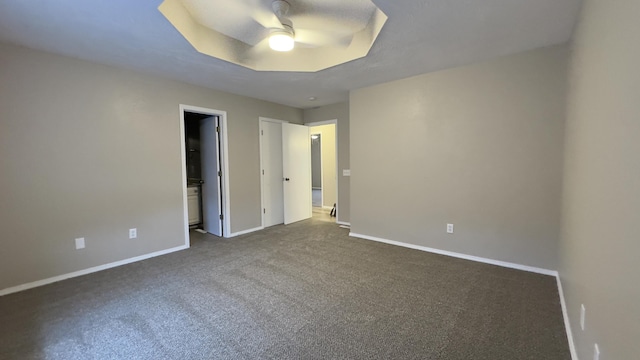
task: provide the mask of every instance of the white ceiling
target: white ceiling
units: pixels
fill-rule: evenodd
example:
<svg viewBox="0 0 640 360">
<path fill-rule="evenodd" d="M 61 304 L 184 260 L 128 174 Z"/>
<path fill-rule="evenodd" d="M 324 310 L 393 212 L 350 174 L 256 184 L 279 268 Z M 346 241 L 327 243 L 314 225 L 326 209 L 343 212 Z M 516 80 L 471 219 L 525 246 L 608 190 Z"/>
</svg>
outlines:
<svg viewBox="0 0 640 360">
<path fill-rule="evenodd" d="M 314 73 L 258 72 L 198 53 L 156 9 L 163 0 L 0 0 L 0 41 L 19 44 L 32 48 L 158 75 L 194 84 L 301 108 L 314 107 L 347 100 L 349 90 L 429 72 L 485 60 L 500 56 L 565 42 L 569 40 L 580 8 L 581 0 L 372 0 L 389 18 L 367 57 Z M 313 103 L 307 99 L 312 96 L 318 98 Z M 232 0 L 211 0 L 219 3 Z"/>
</svg>

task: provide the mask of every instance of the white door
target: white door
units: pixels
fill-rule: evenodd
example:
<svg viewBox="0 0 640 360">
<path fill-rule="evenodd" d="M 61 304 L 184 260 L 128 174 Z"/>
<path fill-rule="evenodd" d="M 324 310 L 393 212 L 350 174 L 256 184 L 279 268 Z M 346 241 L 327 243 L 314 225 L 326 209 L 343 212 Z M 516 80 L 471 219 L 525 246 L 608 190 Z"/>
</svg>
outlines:
<svg viewBox="0 0 640 360">
<path fill-rule="evenodd" d="M 312 217 L 311 163 L 310 130 L 307 126 L 282 123 L 283 160 L 284 194 L 284 223 L 287 224 L 306 219 Z"/>
<path fill-rule="evenodd" d="M 222 221 L 221 216 L 222 212 L 221 195 L 220 161 L 219 154 L 219 138 L 218 133 L 219 119 L 216 115 L 202 120 L 201 119 L 200 126 L 201 155 L 202 167 L 202 177 L 204 182 L 202 185 L 203 223 L 205 231 L 217 236 L 222 236 Z"/>
<path fill-rule="evenodd" d="M 264 120 L 260 120 L 261 167 L 263 202 L 263 226 L 266 227 L 284 223 L 283 164 L 282 126 L 281 123 Z"/>
</svg>

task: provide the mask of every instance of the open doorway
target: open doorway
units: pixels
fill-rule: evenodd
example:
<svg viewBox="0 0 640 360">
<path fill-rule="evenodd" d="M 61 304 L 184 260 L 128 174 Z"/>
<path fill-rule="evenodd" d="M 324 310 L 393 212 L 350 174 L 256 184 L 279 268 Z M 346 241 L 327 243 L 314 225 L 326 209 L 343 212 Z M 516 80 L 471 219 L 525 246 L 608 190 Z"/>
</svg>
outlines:
<svg viewBox="0 0 640 360">
<path fill-rule="evenodd" d="M 220 236 L 228 236 L 229 231 L 228 204 L 227 170 L 226 116 L 225 112 L 209 109 L 180 105 L 181 122 L 183 193 L 183 201 L 185 221 L 185 233 L 186 245 L 192 245 L 190 230 Z"/>
<path fill-rule="evenodd" d="M 310 127 L 310 139 L 312 155 L 313 201 L 313 215 L 318 217 L 335 219 L 331 214 L 333 209 L 339 210 L 338 199 L 338 179 L 337 174 L 338 170 L 337 157 L 337 119 L 320 122 L 306 124 Z"/>
<path fill-rule="evenodd" d="M 311 171 L 311 151 L 309 139 L 309 128 L 303 125 L 291 124 L 281 120 L 259 117 L 259 131 L 262 219 L 262 228 L 280 224 L 288 224 L 310 218 L 312 214 Z"/>
<path fill-rule="evenodd" d="M 312 205 L 315 207 L 323 207 L 322 192 L 322 144 L 321 133 L 316 133 L 311 130 L 311 158 L 312 180 Z"/>
</svg>

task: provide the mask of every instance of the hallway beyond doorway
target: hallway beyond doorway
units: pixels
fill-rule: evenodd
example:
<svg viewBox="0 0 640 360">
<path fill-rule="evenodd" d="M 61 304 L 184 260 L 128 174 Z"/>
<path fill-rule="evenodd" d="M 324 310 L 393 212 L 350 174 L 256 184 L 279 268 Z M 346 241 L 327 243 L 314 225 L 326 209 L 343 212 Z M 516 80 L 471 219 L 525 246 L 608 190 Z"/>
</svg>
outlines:
<svg viewBox="0 0 640 360">
<path fill-rule="evenodd" d="M 312 206 L 315 207 L 322 207 L 322 190 L 320 189 L 312 189 Z"/>
<path fill-rule="evenodd" d="M 331 216 L 330 215 L 331 210 L 329 209 L 314 206 L 312 210 L 312 217 L 314 220 L 327 222 L 331 222 L 335 223 L 336 222 L 336 218 Z"/>
</svg>

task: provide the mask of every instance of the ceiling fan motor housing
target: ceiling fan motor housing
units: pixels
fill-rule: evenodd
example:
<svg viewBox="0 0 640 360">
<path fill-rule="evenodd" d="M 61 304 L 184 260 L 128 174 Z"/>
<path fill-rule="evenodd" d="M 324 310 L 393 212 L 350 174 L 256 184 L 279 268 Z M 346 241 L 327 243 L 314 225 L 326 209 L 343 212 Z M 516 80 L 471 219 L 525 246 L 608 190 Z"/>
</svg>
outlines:
<svg viewBox="0 0 640 360">
<path fill-rule="evenodd" d="M 286 1 L 282 0 L 274 0 L 272 4 L 272 8 L 275 14 L 279 20 L 283 27 L 284 31 L 294 36 L 295 34 L 292 21 L 287 17 L 288 12 L 290 8 L 290 4 Z"/>
<path fill-rule="evenodd" d="M 287 17 L 286 16 L 290 8 L 290 4 L 286 1 L 282 0 L 274 0 L 272 4 L 272 8 L 274 12 L 274 14 L 279 18 Z"/>
</svg>

